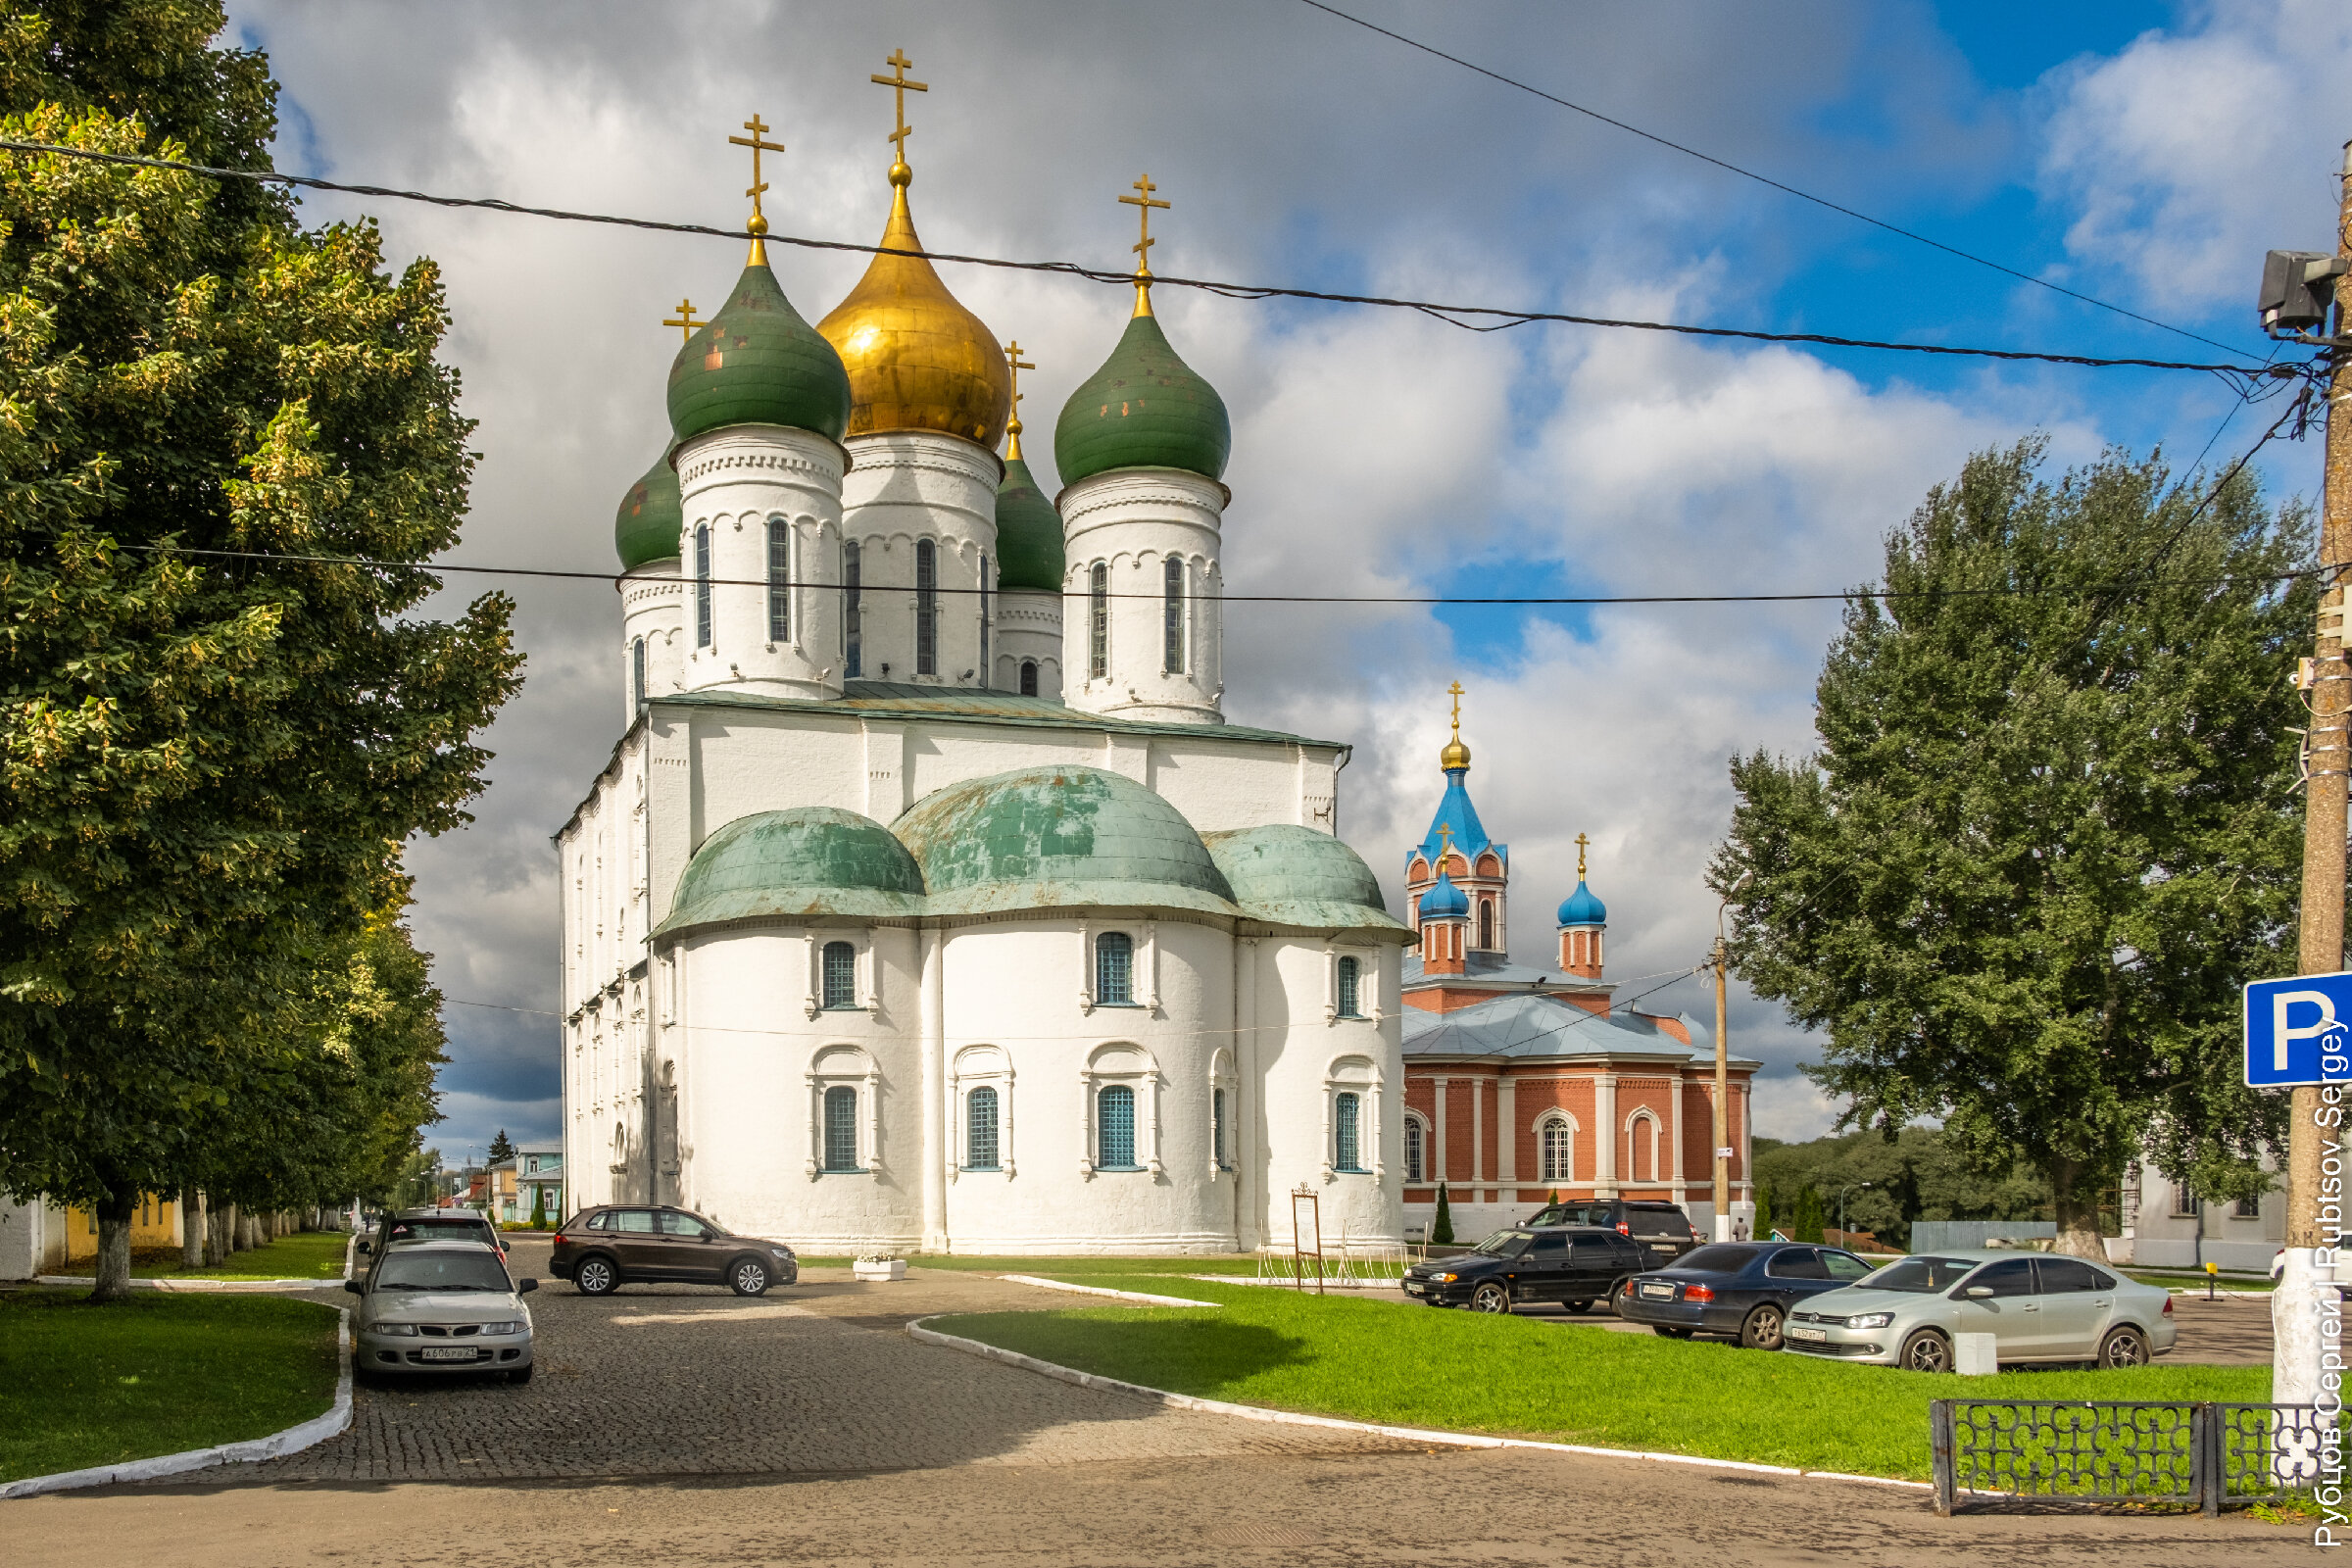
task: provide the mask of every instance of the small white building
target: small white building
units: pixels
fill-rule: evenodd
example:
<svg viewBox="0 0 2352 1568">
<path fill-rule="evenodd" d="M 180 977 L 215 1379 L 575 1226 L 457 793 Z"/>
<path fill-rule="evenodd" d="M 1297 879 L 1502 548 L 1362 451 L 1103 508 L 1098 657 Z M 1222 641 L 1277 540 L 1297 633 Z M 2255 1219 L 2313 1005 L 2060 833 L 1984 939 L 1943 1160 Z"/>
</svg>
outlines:
<svg viewBox="0 0 2352 1568">
<path fill-rule="evenodd" d="M 2287 1198 L 2282 1191 L 2272 1191 L 2256 1199 L 2230 1203 L 2208 1202 L 2144 1160 L 2129 1166 L 2121 1193 L 2120 1237 L 2107 1241 L 2109 1255 L 2117 1262 L 2144 1268 L 2177 1268 L 2201 1271 L 2208 1260 L 2225 1270 L 2264 1273 L 2284 1244 Z"/>
</svg>

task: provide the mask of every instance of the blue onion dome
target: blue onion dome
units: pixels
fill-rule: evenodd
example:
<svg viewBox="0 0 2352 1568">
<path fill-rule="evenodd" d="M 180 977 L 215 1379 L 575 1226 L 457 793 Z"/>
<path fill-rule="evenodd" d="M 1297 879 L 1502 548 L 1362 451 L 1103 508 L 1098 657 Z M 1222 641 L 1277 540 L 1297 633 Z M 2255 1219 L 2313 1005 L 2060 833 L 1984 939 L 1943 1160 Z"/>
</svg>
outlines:
<svg viewBox="0 0 2352 1568">
<path fill-rule="evenodd" d="M 1334 835 L 1296 824 L 1273 824 L 1202 835 L 1205 844 L 1247 916 L 1266 923 L 1320 929 L 1406 931 L 1386 910 L 1378 880 L 1360 857 Z"/>
<path fill-rule="evenodd" d="M 1561 927 L 1584 926 L 1606 926 L 1606 912 L 1604 904 L 1592 894 L 1581 877 L 1575 891 L 1558 908 L 1558 923 Z"/>
<path fill-rule="evenodd" d="M 1054 459 L 1064 486 L 1113 469 L 1157 467 L 1188 470 L 1218 481 L 1232 451 L 1229 413 L 1217 392 L 1177 355 L 1146 305 L 1134 316 L 1108 361 L 1064 404 L 1055 428 Z"/>
<path fill-rule="evenodd" d="M 1449 876 L 1442 873 L 1422 899 L 1418 910 L 1420 918 L 1467 917 L 1469 910 L 1469 902 L 1465 894 L 1451 882 Z"/>
<path fill-rule="evenodd" d="M 1060 593 L 1065 571 L 1064 536 L 1060 517 L 1052 501 L 1042 492 L 1024 460 L 1018 454 L 1017 443 L 1005 460 L 1004 477 L 997 495 L 996 514 L 1002 590 L 1030 589 Z"/>
<path fill-rule="evenodd" d="M 657 937 L 731 920 L 831 915 L 869 918 L 914 917 L 923 911 L 923 878 L 912 855 L 885 826 L 858 813 L 830 807 L 803 807 L 737 817 L 710 835 L 696 852 L 680 881 L 670 915 L 654 932 Z"/>
<path fill-rule="evenodd" d="M 679 556 L 682 527 L 682 502 L 679 482 L 665 453 L 630 487 L 616 514 L 615 545 L 623 573 L 632 571 L 651 563 Z"/>
<path fill-rule="evenodd" d="M 792 306 L 764 261 L 747 265 L 727 302 L 684 343 L 669 371 L 667 406 L 675 439 L 682 441 L 729 425 L 760 423 L 805 429 L 839 442 L 851 417 L 851 386 L 839 353 Z"/>
</svg>

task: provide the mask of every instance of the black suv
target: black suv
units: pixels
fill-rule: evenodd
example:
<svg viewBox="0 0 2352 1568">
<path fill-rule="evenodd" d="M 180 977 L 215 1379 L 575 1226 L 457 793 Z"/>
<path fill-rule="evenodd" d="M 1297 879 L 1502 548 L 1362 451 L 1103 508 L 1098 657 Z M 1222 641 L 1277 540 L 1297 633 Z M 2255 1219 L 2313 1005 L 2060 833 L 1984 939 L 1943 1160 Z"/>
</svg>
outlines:
<svg viewBox="0 0 2352 1568">
<path fill-rule="evenodd" d="M 1588 1226 L 1530 1226 L 1497 1231 L 1467 1253 L 1413 1265 L 1401 1281 L 1405 1293 L 1431 1306 L 1466 1306 L 1482 1312 L 1505 1312 L 1522 1303 L 1554 1303 L 1581 1314 L 1599 1299 L 1614 1305 L 1629 1281 L 1647 1267 L 1642 1246 L 1613 1230 Z"/>
<path fill-rule="evenodd" d="M 570 1280 L 581 1295 L 605 1295 L 623 1283 L 662 1281 L 726 1285 L 741 1296 L 759 1297 L 773 1285 L 795 1284 L 799 1265 L 793 1250 L 779 1241 L 734 1236 L 701 1215 L 670 1206 L 614 1205 L 584 1210 L 567 1219 L 555 1235 L 550 1270 L 556 1277 Z"/>
<path fill-rule="evenodd" d="M 1664 1267 L 1700 1244 L 1702 1239 L 1680 1206 L 1666 1201 L 1628 1200 L 1569 1200 L 1548 1205 L 1521 1223 L 1528 1227 L 1573 1225 L 1604 1227 L 1629 1238 L 1646 1250 L 1644 1268 Z"/>
</svg>

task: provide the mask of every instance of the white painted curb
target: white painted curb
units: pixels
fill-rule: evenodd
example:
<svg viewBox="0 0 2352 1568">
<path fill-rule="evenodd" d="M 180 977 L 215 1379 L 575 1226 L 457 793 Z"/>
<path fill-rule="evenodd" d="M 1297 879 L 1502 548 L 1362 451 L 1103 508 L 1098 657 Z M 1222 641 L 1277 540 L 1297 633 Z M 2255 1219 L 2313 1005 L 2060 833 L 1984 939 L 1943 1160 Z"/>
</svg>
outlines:
<svg viewBox="0 0 2352 1568">
<path fill-rule="evenodd" d="M 1222 1303 L 1082 1285 L 1033 1276 L 1008 1274 L 997 1277 L 1004 1281 L 1035 1287 L 1102 1297 L 1155 1305 L 1215 1308 Z"/>
<path fill-rule="evenodd" d="M 1793 1478 L 1831 1480 L 1921 1491 L 1934 1491 L 1931 1483 L 1795 1468 L 1664 1452 L 1563 1444 L 1384 1425 L 1258 1407 L 1161 1391 L 1072 1369 L 979 1342 L 941 1333 L 923 1326 L 937 1317 L 961 1314 L 938 1314 L 906 1323 L 906 1333 L 917 1341 L 998 1360 L 1086 1388 L 1145 1398 L 1173 1407 L 1271 1423 L 1311 1426 L 1363 1433 L 1412 1442 L 1480 1448 L 1524 1448 L 1624 1460 L 1629 1459 Z"/>
<path fill-rule="evenodd" d="M 339 1282 L 328 1279 L 226 1280 L 167 1278 L 133 1278 L 126 1283 L 130 1289 L 166 1292 L 276 1292 L 332 1288 Z M 94 1287 L 94 1278 L 87 1276 L 35 1276 L 35 1285 Z"/>
<path fill-rule="evenodd" d="M 353 1400 L 352 1335 L 349 1309 L 338 1310 L 338 1380 L 332 1406 L 321 1415 L 266 1437 L 120 1464 L 46 1475 L 0 1484 L 0 1499 L 23 1498 L 55 1492 L 156 1479 L 223 1463 L 256 1462 L 304 1450 L 342 1433 L 351 1425 Z"/>
</svg>

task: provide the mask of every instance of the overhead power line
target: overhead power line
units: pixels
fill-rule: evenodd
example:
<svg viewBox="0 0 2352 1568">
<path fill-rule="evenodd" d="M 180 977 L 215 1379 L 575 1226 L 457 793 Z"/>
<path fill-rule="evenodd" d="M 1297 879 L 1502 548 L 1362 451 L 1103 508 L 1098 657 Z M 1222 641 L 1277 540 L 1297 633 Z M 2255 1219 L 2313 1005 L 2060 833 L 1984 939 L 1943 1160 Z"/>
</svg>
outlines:
<svg viewBox="0 0 2352 1568">
<path fill-rule="evenodd" d="M 2240 352 L 2230 345 L 2124 308 L 1859 211 L 1632 124 L 1341 10 L 1321 0 L 1301 0 L 1314 9 L 1533 96 L 1788 195 L 1959 259 L 2161 330 L 2230 352 Z"/>
<path fill-rule="evenodd" d="M 2287 379 L 2307 372 L 2303 366 L 2178 362 L 2139 357 L 2107 357 L 1870 339 L 1818 333 L 1792 333 L 1436 302 L 1154 274 L 1155 286 L 1197 289 L 1230 298 L 1255 300 L 1278 298 L 1412 311 L 1467 330 L 1492 331 L 1539 322 L 1648 331 L 1707 338 L 2098 368 L 2123 368 L 2204 372 L 2222 376 L 2242 394 L 2265 378 Z M 448 196 L 259 170 L 231 169 L 44 143 L 0 139 L 0 151 L 58 157 L 362 196 L 661 232 L 749 241 L 749 230 L 519 205 L 500 199 Z M 1136 282 L 1132 272 L 1061 261 L 1023 261 L 956 253 L 894 250 L 889 253 L 944 263 L 1053 274 L 1125 287 Z M 882 246 L 770 233 L 760 236 L 768 244 L 872 255 L 884 252 Z"/>
</svg>

